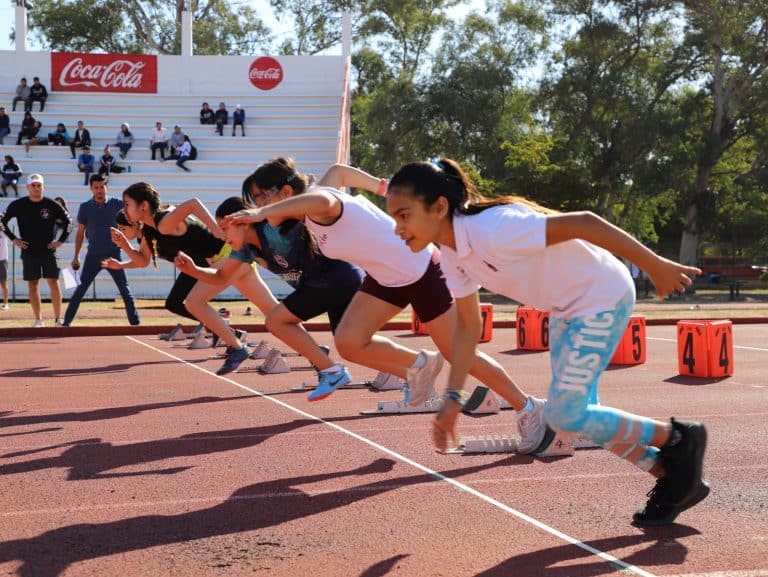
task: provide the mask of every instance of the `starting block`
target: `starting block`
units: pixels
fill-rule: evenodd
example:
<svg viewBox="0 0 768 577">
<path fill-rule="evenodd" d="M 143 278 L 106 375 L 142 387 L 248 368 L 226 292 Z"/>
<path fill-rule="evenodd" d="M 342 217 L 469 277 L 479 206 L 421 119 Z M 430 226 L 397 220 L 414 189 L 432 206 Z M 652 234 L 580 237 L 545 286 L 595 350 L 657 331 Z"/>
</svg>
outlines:
<svg viewBox="0 0 768 577">
<path fill-rule="evenodd" d="M 266 359 L 270 351 L 270 346 L 266 340 L 261 340 L 254 348 L 250 356 L 250 358 L 255 360 Z"/>
<path fill-rule="evenodd" d="M 516 317 L 517 349 L 542 351 L 549 349 L 549 312 L 539 310 L 533 307 L 521 306 L 517 309 Z"/>
<path fill-rule="evenodd" d="M 645 317 L 642 315 L 631 315 L 626 329 L 609 364 L 614 365 L 633 365 L 645 363 L 646 359 L 646 328 Z"/>
<path fill-rule="evenodd" d="M 375 378 L 371 381 L 364 381 L 360 383 L 349 383 L 340 388 L 351 389 L 366 389 L 370 388 L 376 390 L 382 391 L 391 390 L 402 390 L 402 381 L 395 376 L 388 373 L 379 372 Z M 304 381 L 300 386 L 289 389 L 292 392 L 299 392 L 312 390 L 316 388 L 317 383 Z"/>
<path fill-rule="evenodd" d="M 485 386 L 477 386 L 467 400 L 462 410 L 466 414 L 495 414 L 500 412 L 501 406 L 498 398 L 495 393 Z"/>
<path fill-rule="evenodd" d="M 480 309 L 482 320 L 482 331 L 478 343 L 491 342 L 493 334 L 493 305 L 488 303 L 480 303 Z M 416 313 L 412 309 L 411 330 L 412 334 L 427 335 L 430 334 L 425 326 L 419 319 Z"/>
<path fill-rule="evenodd" d="M 420 405 L 414 407 L 409 405 L 405 399 L 398 401 L 379 401 L 377 409 L 370 411 L 361 411 L 362 415 L 400 414 L 417 413 L 437 413 L 442 406 L 443 401 L 441 396 L 433 395 Z"/>
<path fill-rule="evenodd" d="M 256 369 L 263 374 L 277 374 L 290 372 L 290 367 L 278 349 L 274 348 L 269 351 L 269 352 L 260 367 Z"/>
<path fill-rule="evenodd" d="M 516 435 L 493 434 L 482 436 L 472 436 L 460 437 L 459 444 L 457 448 L 450 451 L 450 453 L 459 454 L 513 453 L 518 451 L 519 439 Z M 569 456 L 574 455 L 577 449 L 599 448 L 600 447 L 585 437 L 560 432 L 556 432 L 550 444 L 542 451 L 536 453 L 533 455 L 540 458 Z"/>
<path fill-rule="evenodd" d="M 713 378 L 719 378 L 732 375 L 734 370 L 732 324 L 731 320 L 680 320 L 677 324 L 678 362 L 680 375 Z"/>
<path fill-rule="evenodd" d="M 200 331 L 195 334 L 193 340 L 188 344 L 187 348 L 195 350 L 202 349 L 211 348 L 212 344 L 210 340 L 205 336 L 204 331 Z"/>
</svg>

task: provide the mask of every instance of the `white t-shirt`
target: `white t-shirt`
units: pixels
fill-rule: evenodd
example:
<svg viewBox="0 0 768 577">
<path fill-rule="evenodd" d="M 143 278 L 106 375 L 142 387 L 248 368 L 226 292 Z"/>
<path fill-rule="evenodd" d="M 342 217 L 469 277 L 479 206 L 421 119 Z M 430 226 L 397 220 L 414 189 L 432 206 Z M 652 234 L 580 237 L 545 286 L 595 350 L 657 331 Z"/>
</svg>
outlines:
<svg viewBox="0 0 768 577">
<path fill-rule="evenodd" d="M 358 266 L 383 286 L 394 287 L 406 286 L 419 280 L 424 274 L 430 262 L 434 248 L 433 244 L 418 253 L 413 253 L 395 233 L 395 224 L 394 220 L 362 195 L 352 196 L 329 187 L 314 187 L 313 191 L 324 191 L 333 194 L 342 204 L 342 213 L 336 221 L 329 225 L 321 225 L 305 217 L 304 223 L 314 236 L 321 252 L 327 257 L 342 260 Z"/>
<path fill-rule="evenodd" d="M 626 266 L 609 252 L 583 240 L 573 240 L 546 247 L 546 215 L 522 204 L 509 204 L 490 208 L 471 216 L 457 214 L 452 218 L 457 250 L 441 246 L 441 263 L 449 287 L 457 298 L 468 296 L 482 286 L 486 289 L 564 318 L 583 317 L 614 308 L 616 304 L 634 285 Z"/>
</svg>

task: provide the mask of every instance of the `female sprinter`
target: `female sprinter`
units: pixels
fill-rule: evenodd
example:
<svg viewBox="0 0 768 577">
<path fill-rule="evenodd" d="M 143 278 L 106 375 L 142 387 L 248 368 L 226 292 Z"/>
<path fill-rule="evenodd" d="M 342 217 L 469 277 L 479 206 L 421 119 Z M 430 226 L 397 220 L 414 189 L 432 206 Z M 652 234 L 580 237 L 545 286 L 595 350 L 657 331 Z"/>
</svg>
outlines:
<svg viewBox="0 0 768 577">
<path fill-rule="evenodd" d="M 172 210 L 161 209 L 159 194 L 149 183 L 138 182 L 128 187 L 123 193 L 124 213 L 130 223 L 141 223 L 141 240 L 139 251 L 133 248 L 125 235 L 120 230 L 112 229 L 113 242 L 126 252 L 130 261 L 105 260 L 103 266 L 110 268 L 126 268 L 147 267 L 152 260 L 156 264 L 157 255 L 172 262 L 181 250 L 201 266 L 208 266 L 208 260 L 218 254 L 224 246 L 223 233 L 203 204 L 197 199 L 188 199 Z M 165 306 L 170 311 L 185 317 L 200 321 L 227 344 L 226 361 L 216 373 L 221 375 L 236 371 L 240 365 L 250 354 L 250 350 L 207 303 L 222 288 L 198 283 L 196 279 L 182 272 L 177 278 L 166 300 Z M 234 279 L 232 284 L 242 291 L 259 306 L 269 311 L 277 303 L 264 283 L 251 268 L 250 274 L 242 270 L 242 276 Z"/>
<path fill-rule="evenodd" d="M 266 313 L 265 323 L 268 330 L 310 361 L 318 371 L 318 386 L 308 397 L 311 402 L 321 400 L 351 380 L 346 368 L 333 362 L 325 351 L 320 348 L 300 323 L 324 313 L 328 313 L 331 329 L 334 334 L 343 314 L 362 281 L 362 270 L 345 262 L 327 258 L 318 252 L 302 222 L 295 221 L 277 229 L 264 222 L 252 224 L 231 224 L 223 227 L 228 242 L 234 249 L 222 267 L 216 270 L 199 267 L 190 259 L 180 254 L 176 259 L 176 266 L 185 273 L 207 283 L 218 285 L 227 283 L 255 260 L 296 288 L 282 303 Z M 282 172 L 269 165 L 262 165 L 243 182 L 243 191 L 250 191 L 254 181 L 274 179 L 277 183 L 285 178 Z M 248 208 L 242 198 L 233 197 L 224 201 L 216 210 L 216 219 L 222 219 L 231 214 Z M 278 199 L 259 195 L 256 200 L 260 205 Z"/>
<path fill-rule="evenodd" d="M 434 382 L 443 364 L 443 357 L 438 353 L 414 351 L 375 333 L 389 320 L 410 304 L 445 357 L 450 358 L 451 336 L 456 329 L 456 314 L 452 298 L 440 269 L 439 252 L 433 245 L 426 245 L 420 252 L 413 253 L 394 236 L 394 220 L 361 195 L 352 196 L 339 192 L 336 187 L 350 186 L 376 192 L 381 188 L 381 180 L 351 167 L 336 165 L 318 182 L 320 186 L 305 192 L 304 182 L 295 171 L 293 162 L 277 159 L 267 163 L 280 173 L 281 179 L 254 180 L 250 191 L 244 191 L 245 200 L 253 205 L 260 196 L 283 197 L 278 202 L 239 212 L 224 219 L 223 224 L 249 223 L 267 220 L 274 226 L 290 219 L 300 219 L 312 233 L 321 252 L 328 257 L 353 263 L 367 272 L 363 283 L 347 309 L 335 334 L 336 347 L 340 354 L 350 361 L 407 379 L 411 405 L 422 404 L 434 390 Z M 521 436 L 519 451 L 525 453 L 535 452 L 544 440 L 546 429 L 542 418 L 544 402 L 525 395 L 494 360 L 479 352 L 472 363 L 471 374 L 507 400 L 518 412 L 518 426 Z"/>
<path fill-rule="evenodd" d="M 707 434 L 704 425 L 673 420 L 669 424 L 596 404 L 598 381 L 626 328 L 634 302 L 634 286 L 627 268 L 613 254 L 627 259 L 649 273 L 661 298 L 692 283 L 689 275 L 701 272 L 658 256 L 618 228 L 590 212 L 555 213 L 519 197 L 475 201 L 474 187 L 455 160 L 443 159 L 436 164 L 422 162 L 405 165 L 390 180 L 387 195 L 387 209 L 396 221 L 396 233 L 415 253 L 436 242 L 441 246 L 448 285 L 457 299 L 458 330 L 453 331 L 453 356 L 445 403 L 434 424 L 433 437 L 438 449 L 445 450 L 460 408 L 454 401 L 462 391 L 481 328 L 478 294 L 479 286 L 550 312 L 550 346 L 553 372 L 544 416 L 548 425 L 554 429 L 582 434 L 658 478 L 645 507 L 634 514 L 634 523 L 645 525 L 671 524 L 678 514 L 704 499 L 710 491 L 701 474 Z"/>
</svg>

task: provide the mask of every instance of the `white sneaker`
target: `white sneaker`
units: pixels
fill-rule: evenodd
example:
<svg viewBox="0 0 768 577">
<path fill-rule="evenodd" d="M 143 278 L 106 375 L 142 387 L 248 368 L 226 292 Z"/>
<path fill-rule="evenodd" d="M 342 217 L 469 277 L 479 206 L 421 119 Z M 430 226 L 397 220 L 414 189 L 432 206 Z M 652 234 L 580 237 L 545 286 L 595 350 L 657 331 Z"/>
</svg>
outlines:
<svg viewBox="0 0 768 577">
<path fill-rule="evenodd" d="M 58 327 L 62 327 L 64 326 L 63 321 L 62 319 L 56 319 L 55 322 L 55 326 Z"/>
<path fill-rule="evenodd" d="M 2 308 L 2 310 L 9 310 L 9 305 L 4 303 L 4 304 L 1 305 L 0 308 Z"/>
<path fill-rule="evenodd" d="M 518 448 L 518 453 L 525 454 L 531 453 L 537 449 L 544 439 L 547 427 L 544 417 L 545 400 L 533 397 L 529 397 L 534 405 L 531 410 L 525 411 L 517 417 L 517 425 L 520 436 L 520 440 Z"/>
<path fill-rule="evenodd" d="M 434 385 L 435 381 L 443 365 L 444 360 L 442 356 L 439 352 L 432 352 L 421 350 L 414 364 L 421 365 L 419 368 L 411 367 L 407 369 L 408 397 L 407 401 L 410 406 L 417 406 L 422 404 L 435 392 Z"/>
<path fill-rule="evenodd" d="M 33 327 L 34 328 L 40 328 L 44 326 L 43 320 L 42 319 L 38 319 L 34 322 Z"/>
</svg>

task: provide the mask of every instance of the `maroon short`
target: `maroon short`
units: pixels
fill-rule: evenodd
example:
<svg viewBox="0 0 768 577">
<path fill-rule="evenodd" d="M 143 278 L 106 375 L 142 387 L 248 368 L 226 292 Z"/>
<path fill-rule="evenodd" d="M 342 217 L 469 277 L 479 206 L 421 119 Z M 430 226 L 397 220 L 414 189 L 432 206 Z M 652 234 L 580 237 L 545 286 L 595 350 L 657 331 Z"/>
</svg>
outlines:
<svg viewBox="0 0 768 577">
<path fill-rule="evenodd" d="M 397 287 L 388 287 L 382 285 L 367 273 L 359 290 L 386 302 L 402 308 L 410 304 L 422 323 L 428 323 L 443 314 L 450 308 L 454 301 L 453 297 L 448 288 L 440 266 L 440 250 L 435 249 L 430 262 L 423 276 L 417 281 L 408 285 Z"/>
</svg>

